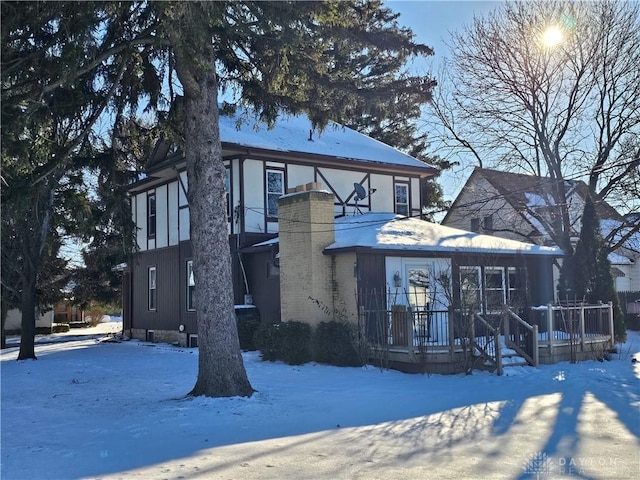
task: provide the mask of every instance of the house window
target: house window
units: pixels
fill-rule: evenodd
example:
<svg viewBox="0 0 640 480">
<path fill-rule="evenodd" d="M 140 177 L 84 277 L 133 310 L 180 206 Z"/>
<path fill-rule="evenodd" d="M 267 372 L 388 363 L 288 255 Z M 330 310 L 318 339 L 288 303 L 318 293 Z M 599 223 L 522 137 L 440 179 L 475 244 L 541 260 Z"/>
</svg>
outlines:
<svg viewBox="0 0 640 480">
<path fill-rule="evenodd" d="M 148 194 L 147 199 L 147 231 L 148 237 L 155 237 L 156 233 L 156 197 L 155 192 Z"/>
<path fill-rule="evenodd" d="M 489 232 L 493 231 L 493 217 L 494 216 L 491 215 L 484 217 L 483 228 L 484 231 Z"/>
<path fill-rule="evenodd" d="M 275 278 L 280 276 L 280 272 L 279 261 L 275 260 L 271 260 L 273 261 L 267 261 L 266 266 L 267 264 L 267 278 Z"/>
<path fill-rule="evenodd" d="M 480 219 L 478 218 L 471 218 L 470 223 L 470 231 L 478 233 L 480 232 Z"/>
<path fill-rule="evenodd" d="M 509 267 L 507 271 L 507 292 L 508 304 L 513 307 L 519 307 L 524 306 L 525 301 L 524 294 L 524 290 L 522 287 L 522 278 L 518 271 L 515 267 Z"/>
<path fill-rule="evenodd" d="M 481 311 L 481 292 L 480 271 L 480 267 L 460 267 L 460 286 L 461 302 L 464 313 Z"/>
<path fill-rule="evenodd" d="M 148 309 L 151 311 L 155 311 L 157 308 L 157 286 L 156 271 L 156 267 L 149 267 L 148 272 Z"/>
<path fill-rule="evenodd" d="M 395 213 L 402 215 L 409 216 L 409 188 L 408 184 L 402 183 L 395 183 Z"/>
<path fill-rule="evenodd" d="M 226 206 L 227 216 L 229 221 L 231 221 L 231 215 L 230 192 L 230 171 L 229 167 L 225 167 L 225 178 L 224 180 L 225 184 Z"/>
<path fill-rule="evenodd" d="M 187 261 L 186 276 L 186 307 L 188 311 L 195 311 L 195 299 L 194 295 L 195 289 L 195 280 L 193 270 L 193 260 Z"/>
<path fill-rule="evenodd" d="M 189 335 L 189 347 L 192 348 L 197 348 L 198 346 L 198 335 L 192 334 L 193 335 Z"/>
<path fill-rule="evenodd" d="M 266 175 L 266 187 L 267 195 L 266 199 L 267 207 L 267 216 L 276 218 L 278 214 L 277 207 L 277 201 L 284 193 L 284 172 L 279 170 L 267 170 Z"/>
<path fill-rule="evenodd" d="M 486 300 L 486 312 L 496 312 L 501 310 L 506 303 L 504 283 L 504 269 L 500 268 L 485 268 L 484 275 L 484 284 Z"/>
</svg>

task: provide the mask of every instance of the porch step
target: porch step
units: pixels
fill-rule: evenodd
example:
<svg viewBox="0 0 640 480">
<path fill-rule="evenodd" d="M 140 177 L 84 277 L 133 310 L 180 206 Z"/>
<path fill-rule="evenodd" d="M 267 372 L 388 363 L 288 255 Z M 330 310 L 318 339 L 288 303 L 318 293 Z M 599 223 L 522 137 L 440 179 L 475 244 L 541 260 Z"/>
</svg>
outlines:
<svg viewBox="0 0 640 480">
<path fill-rule="evenodd" d="M 516 354 L 508 354 L 502 356 L 502 367 L 521 366 L 528 366 L 529 364 L 526 359 Z"/>
</svg>

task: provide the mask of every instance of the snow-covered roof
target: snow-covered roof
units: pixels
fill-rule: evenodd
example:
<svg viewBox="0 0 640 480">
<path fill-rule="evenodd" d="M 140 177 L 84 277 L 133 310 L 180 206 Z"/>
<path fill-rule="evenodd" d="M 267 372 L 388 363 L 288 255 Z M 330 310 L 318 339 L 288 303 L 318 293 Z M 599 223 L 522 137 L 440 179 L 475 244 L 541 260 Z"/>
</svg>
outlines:
<svg viewBox="0 0 640 480">
<path fill-rule="evenodd" d="M 335 226 L 335 242 L 327 247 L 326 250 L 334 250 L 358 247 L 368 247 L 378 249 L 409 250 L 420 250 L 432 252 L 523 254 L 562 256 L 562 250 L 556 247 L 541 246 L 492 236 L 479 234 L 424 221 L 419 219 L 405 217 L 391 213 L 366 213 L 362 215 L 337 218 Z"/>
<path fill-rule="evenodd" d="M 334 122 L 329 122 L 324 131 L 312 130 L 312 123 L 306 115 L 281 115 L 270 130 L 265 123 L 261 123 L 243 109 L 237 109 L 235 115 L 221 114 L 219 120 L 221 141 L 241 146 L 287 152 L 321 155 L 366 162 L 371 162 L 426 169 L 436 168 L 379 141 Z"/>
<path fill-rule="evenodd" d="M 633 264 L 633 261 L 629 258 L 623 255 L 618 254 L 618 253 L 613 252 L 608 254 L 607 258 L 609 262 L 613 265 L 629 265 Z"/>
</svg>

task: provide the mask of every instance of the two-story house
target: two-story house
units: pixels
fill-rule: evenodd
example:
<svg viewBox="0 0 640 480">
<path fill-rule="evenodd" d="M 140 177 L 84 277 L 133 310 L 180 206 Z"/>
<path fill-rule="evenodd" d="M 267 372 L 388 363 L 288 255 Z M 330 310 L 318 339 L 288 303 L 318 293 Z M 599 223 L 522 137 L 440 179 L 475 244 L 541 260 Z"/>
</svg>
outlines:
<svg viewBox="0 0 640 480">
<path fill-rule="evenodd" d="M 335 218 L 362 212 L 393 212 L 408 216 L 419 216 L 421 211 L 421 178 L 436 175 L 437 169 L 391 147 L 341 125 L 330 123 L 322 133 L 314 129 L 306 116 L 282 116 L 271 130 L 240 109 L 235 115 L 220 115 L 220 131 L 226 172 L 228 229 L 233 263 L 233 282 L 235 302 L 239 304 L 254 302 L 267 322 L 280 320 L 280 293 L 278 244 L 253 247 L 278 235 L 278 215 L 277 200 L 295 186 L 315 182 L 333 194 Z M 137 243 L 139 250 L 136 261 L 125 275 L 124 316 L 125 329 L 133 338 L 175 342 L 185 345 L 197 345 L 192 253 L 190 239 L 190 218 L 187 197 L 188 181 L 183 153 L 160 141 L 151 156 L 145 178 L 130 187 L 132 215 L 137 227 Z"/>
<path fill-rule="evenodd" d="M 476 167 L 441 223 L 448 226 L 496 236 L 544 245 L 552 244 L 551 236 L 549 232 L 555 222 L 559 221 L 559 210 L 550 192 L 552 179 L 530 175 L 511 173 Z M 611 253 L 609 257 L 617 291 L 640 291 L 640 234 L 636 234 L 627 240 L 624 246 Z M 572 229 L 571 238 L 574 243 L 578 240 L 581 224 L 581 217 L 589 187 L 581 180 L 566 180 L 565 185 L 569 216 Z M 624 226 L 630 222 L 623 217 L 612 207 L 603 200 L 596 203 L 596 210 L 600 219 L 602 236 L 606 239 L 615 231 L 624 231 Z M 616 242 L 615 236 L 610 240 Z"/>
</svg>

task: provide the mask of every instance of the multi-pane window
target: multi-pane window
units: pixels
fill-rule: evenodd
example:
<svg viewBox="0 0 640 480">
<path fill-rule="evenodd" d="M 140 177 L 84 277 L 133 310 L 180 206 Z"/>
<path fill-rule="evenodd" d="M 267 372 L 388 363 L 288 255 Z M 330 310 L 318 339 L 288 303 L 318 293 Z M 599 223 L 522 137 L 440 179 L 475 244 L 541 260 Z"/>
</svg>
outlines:
<svg viewBox="0 0 640 480">
<path fill-rule="evenodd" d="M 504 279 L 504 268 L 485 268 L 484 273 L 484 284 L 486 300 L 486 312 L 493 312 L 500 311 L 506 302 L 505 296 Z"/>
<path fill-rule="evenodd" d="M 147 194 L 147 231 L 148 237 L 155 237 L 156 233 L 156 197 L 155 192 Z"/>
<path fill-rule="evenodd" d="M 480 267 L 460 267 L 460 288 L 462 308 L 466 312 L 481 311 L 481 292 L 480 271 Z"/>
<path fill-rule="evenodd" d="M 409 216 L 409 191 L 408 184 L 400 183 L 395 183 L 395 213 L 402 215 Z"/>
<path fill-rule="evenodd" d="M 193 260 L 187 261 L 186 276 L 186 307 L 188 311 L 195 311 L 195 299 L 194 295 L 195 289 L 195 279 L 193 271 Z"/>
<path fill-rule="evenodd" d="M 157 282 L 156 267 L 148 267 L 148 309 L 151 311 L 155 311 L 157 308 Z"/>
<path fill-rule="evenodd" d="M 522 280 L 521 273 L 516 267 L 467 267 L 460 267 L 460 284 L 462 307 L 467 311 L 476 311 L 488 313 L 500 312 L 506 304 L 512 307 L 522 306 L 524 302 L 524 290 L 521 285 Z"/>
<path fill-rule="evenodd" d="M 267 216 L 276 218 L 278 214 L 277 201 L 284 193 L 284 172 L 279 170 L 266 170 L 266 192 Z"/>
</svg>

